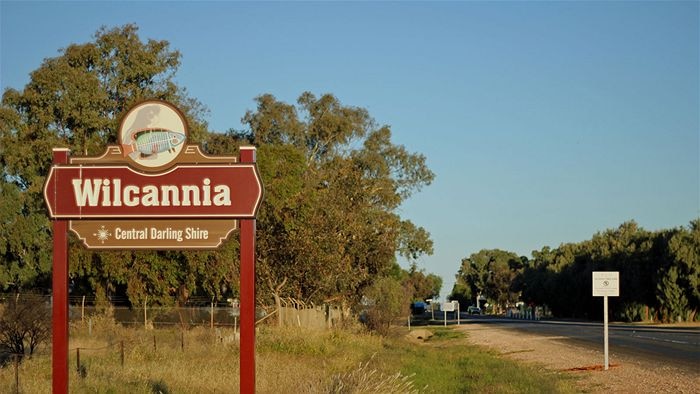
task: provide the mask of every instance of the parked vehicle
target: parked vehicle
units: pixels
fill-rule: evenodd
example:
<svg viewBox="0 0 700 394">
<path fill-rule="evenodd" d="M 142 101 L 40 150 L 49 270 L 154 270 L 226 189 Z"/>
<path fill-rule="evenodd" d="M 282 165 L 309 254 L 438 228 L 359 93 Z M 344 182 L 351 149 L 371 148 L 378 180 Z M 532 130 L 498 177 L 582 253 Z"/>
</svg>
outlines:
<svg viewBox="0 0 700 394">
<path fill-rule="evenodd" d="M 481 308 L 474 306 L 469 306 L 467 311 L 469 315 L 470 314 L 474 314 L 479 315 L 482 313 Z"/>
<path fill-rule="evenodd" d="M 416 301 L 411 304 L 411 311 L 413 315 L 421 315 L 425 313 L 426 309 L 426 305 L 425 303 L 420 301 Z"/>
</svg>

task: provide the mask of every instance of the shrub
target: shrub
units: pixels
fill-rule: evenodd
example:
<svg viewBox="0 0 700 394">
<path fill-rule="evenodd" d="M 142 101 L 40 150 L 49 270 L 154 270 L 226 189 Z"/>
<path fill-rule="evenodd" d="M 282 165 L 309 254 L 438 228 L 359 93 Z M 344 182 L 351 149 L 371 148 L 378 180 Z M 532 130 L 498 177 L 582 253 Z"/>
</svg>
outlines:
<svg viewBox="0 0 700 394">
<path fill-rule="evenodd" d="M 409 314 L 410 296 L 405 289 L 399 282 L 392 278 L 386 277 L 377 280 L 369 287 L 365 293 L 366 307 L 364 321 L 368 328 L 383 335 L 387 334 L 391 323 L 402 316 L 406 316 Z"/>
<path fill-rule="evenodd" d="M 0 316 L 0 345 L 21 358 L 27 355 L 33 355 L 38 346 L 49 339 L 51 334 L 50 306 L 39 296 L 27 295 L 20 297 L 10 297 L 6 302 Z"/>
</svg>

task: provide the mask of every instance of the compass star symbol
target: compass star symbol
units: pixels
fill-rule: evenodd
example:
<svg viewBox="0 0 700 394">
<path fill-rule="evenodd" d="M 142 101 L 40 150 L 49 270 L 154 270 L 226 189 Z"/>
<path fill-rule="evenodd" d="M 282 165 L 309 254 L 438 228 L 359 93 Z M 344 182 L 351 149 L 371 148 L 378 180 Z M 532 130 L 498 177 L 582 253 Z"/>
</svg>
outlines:
<svg viewBox="0 0 700 394">
<path fill-rule="evenodd" d="M 92 234 L 97 238 L 99 242 L 100 240 L 103 245 L 105 241 L 109 239 L 109 238 L 112 234 L 110 233 L 108 229 L 106 229 L 104 225 L 100 225 L 102 226 L 97 230 L 97 232 Z"/>
</svg>

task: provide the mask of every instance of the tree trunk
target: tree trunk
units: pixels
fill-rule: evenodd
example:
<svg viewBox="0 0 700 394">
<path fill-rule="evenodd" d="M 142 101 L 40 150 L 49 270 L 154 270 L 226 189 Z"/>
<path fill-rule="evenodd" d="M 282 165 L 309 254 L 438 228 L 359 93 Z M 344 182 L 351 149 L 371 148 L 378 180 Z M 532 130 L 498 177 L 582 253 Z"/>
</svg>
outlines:
<svg viewBox="0 0 700 394">
<path fill-rule="evenodd" d="M 288 278 L 286 276 L 281 283 L 276 286 L 272 283 L 272 281 L 268 279 L 268 285 L 274 298 L 276 310 L 277 310 L 277 314 L 278 326 L 282 327 L 284 323 L 280 294 L 281 290 L 286 283 Z"/>
</svg>

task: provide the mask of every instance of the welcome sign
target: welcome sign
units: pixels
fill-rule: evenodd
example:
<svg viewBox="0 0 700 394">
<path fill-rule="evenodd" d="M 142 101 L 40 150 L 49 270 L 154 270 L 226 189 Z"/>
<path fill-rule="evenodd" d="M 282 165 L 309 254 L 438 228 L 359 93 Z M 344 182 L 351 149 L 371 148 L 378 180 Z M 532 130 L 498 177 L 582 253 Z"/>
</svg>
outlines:
<svg viewBox="0 0 700 394">
<path fill-rule="evenodd" d="M 184 249 L 217 248 L 237 226 L 237 219 L 254 218 L 262 200 L 263 188 L 255 163 L 238 163 L 237 157 L 219 156 L 210 157 L 202 153 L 198 146 L 187 144 L 187 123 L 179 110 L 167 102 L 152 100 L 135 105 L 122 119 L 119 130 L 119 145 L 108 146 L 104 154 L 98 157 L 70 157 L 68 164 L 56 164 L 50 170 L 43 191 L 51 219 L 70 219 L 69 227 L 88 248 L 105 249 Z"/>
<path fill-rule="evenodd" d="M 240 228 L 240 295 L 241 299 L 240 352 L 240 393 L 253 393 L 255 389 L 255 250 L 256 216 L 264 190 L 256 167 L 255 147 L 239 147 L 239 157 L 203 155 L 198 146 L 187 144 L 187 123 L 179 110 L 167 102 L 154 100 L 140 103 L 131 109 L 120 122 L 118 145 L 108 146 L 104 154 L 98 157 L 71 157 L 67 148 L 53 148 L 53 162 L 44 187 L 44 196 L 53 225 L 52 306 L 52 389 L 57 394 L 68 394 L 68 235 L 69 228 L 89 249 L 211 249 L 220 246 L 236 228 Z"/>
</svg>

